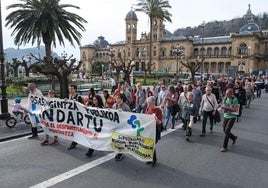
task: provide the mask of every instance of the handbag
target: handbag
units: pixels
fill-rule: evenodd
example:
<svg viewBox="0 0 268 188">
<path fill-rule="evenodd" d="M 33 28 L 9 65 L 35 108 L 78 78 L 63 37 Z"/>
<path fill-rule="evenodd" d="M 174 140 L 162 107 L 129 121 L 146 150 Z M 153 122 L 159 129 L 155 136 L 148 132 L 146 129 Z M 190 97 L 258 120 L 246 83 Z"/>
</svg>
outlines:
<svg viewBox="0 0 268 188">
<path fill-rule="evenodd" d="M 215 121 L 219 123 L 220 121 L 221 123 L 221 115 L 219 111 L 217 109 L 216 112 L 214 116 Z"/>
<path fill-rule="evenodd" d="M 174 116 L 180 111 L 180 108 L 178 104 L 176 103 L 172 106 L 171 111 L 171 115 Z"/>
<path fill-rule="evenodd" d="M 221 122 L 221 116 L 220 112 L 216 109 L 215 115 L 213 117 L 217 123 Z M 208 101 L 213 108 L 214 110 L 214 105 L 212 105 L 212 104 L 206 95 Z"/>
</svg>

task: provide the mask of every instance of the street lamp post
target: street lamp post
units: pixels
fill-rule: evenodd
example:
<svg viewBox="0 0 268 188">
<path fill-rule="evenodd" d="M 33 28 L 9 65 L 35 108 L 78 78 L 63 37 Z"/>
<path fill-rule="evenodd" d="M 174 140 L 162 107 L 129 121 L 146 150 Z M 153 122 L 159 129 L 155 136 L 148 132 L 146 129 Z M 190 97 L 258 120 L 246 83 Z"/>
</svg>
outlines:
<svg viewBox="0 0 268 188">
<path fill-rule="evenodd" d="M 103 73 L 104 65 L 102 63 L 101 67 L 102 65 L 102 75 L 101 75 L 103 79 Z"/>
<path fill-rule="evenodd" d="M 172 52 L 174 52 L 172 53 L 176 55 L 176 75 L 178 75 L 179 71 L 178 73 L 179 67 L 179 60 L 178 62 L 179 56 L 181 56 L 183 53 L 183 47 L 181 46 L 179 46 L 179 43 L 173 50 Z"/>
<path fill-rule="evenodd" d="M 203 21 L 202 25 L 201 23 L 202 31 L 202 35 L 201 50 L 201 61 L 200 68 L 201 78 L 201 82 L 203 82 L 203 63 L 205 58 L 204 55 L 205 55 L 204 52 L 205 52 L 204 47 L 204 34 L 205 22 Z"/>
<path fill-rule="evenodd" d="M 8 111 L 8 101 L 7 96 L 6 89 L 5 74 L 4 56 L 3 45 L 2 25 L 1 8 L 1 0 L 0 1 L 0 53 L 1 71 L 1 89 L 2 93 L 1 106 L 1 110 L 0 119 L 5 119 L 9 117 L 10 115 Z"/>
<path fill-rule="evenodd" d="M 130 65 L 131 67 L 130 83 L 131 87 L 134 83 L 134 77 L 133 70 L 134 72 L 133 67 L 135 66 L 135 62 L 133 61 L 132 60 Z"/>
</svg>

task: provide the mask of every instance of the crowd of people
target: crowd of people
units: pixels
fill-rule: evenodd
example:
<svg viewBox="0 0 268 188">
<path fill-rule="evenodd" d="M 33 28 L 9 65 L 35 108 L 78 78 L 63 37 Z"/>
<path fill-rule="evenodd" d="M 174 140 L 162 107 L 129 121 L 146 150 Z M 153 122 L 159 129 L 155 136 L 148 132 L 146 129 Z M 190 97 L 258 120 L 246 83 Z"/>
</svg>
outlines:
<svg viewBox="0 0 268 188">
<path fill-rule="evenodd" d="M 103 96 L 96 93 L 92 87 L 88 95 L 83 97 L 78 94 L 76 85 L 70 85 L 70 95 L 69 99 L 77 101 L 87 106 L 102 108 L 111 108 L 134 113 L 154 114 L 156 123 L 156 144 L 161 137 L 161 131 L 167 130 L 170 124 L 169 121 L 171 118 L 171 129 L 174 129 L 176 121 L 181 121 L 182 126 L 181 129 L 185 131 L 186 141 L 190 141 L 193 126 L 197 121 L 201 121 L 202 127 L 199 137 L 205 137 L 207 134 L 207 121 L 209 118 L 209 132 L 213 134 L 213 127 L 216 123 L 215 118 L 216 111 L 221 109 L 223 112 L 223 129 L 225 136 L 220 152 L 226 152 L 228 147 L 228 143 L 231 138 L 232 144 L 236 143 L 238 137 L 232 134 L 231 130 L 235 122 L 241 120 L 243 108 L 250 108 L 251 101 L 256 98 L 261 97 L 262 89 L 268 92 L 268 76 L 257 76 L 259 77 L 237 78 L 221 78 L 216 80 L 198 81 L 194 83 L 183 83 L 179 80 L 176 85 L 167 85 L 165 81 L 154 83 L 149 87 L 143 87 L 141 83 L 132 86 L 125 81 L 120 83 L 116 83 L 111 91 L 103 90 Z M 30 83 L 28 86 L 30 92 L 29 95 L 42 95 L 41 91 L 37 89 L 35 83 Z M 32 125 L 32 135 L 30 139 L 38 137 L 37 132 L 37 125 Z M 45 139 L 40 142 L 42 146 L 49 144 L 49 136 L 45 134 Z M 155 149 L 154 154 L 153 161 L 147 163 L 154 167 L 157 161 Z M 121 153 L 117 153 L 114 160 L 119 161 L 125 156 Z M 77 146 L 77 142 L 72 142 L 67 150 L 72 150 Z M 90 148 L 86 154 L 90 158 L 93 154 L 94 150 Z M 56 97 L 54 91 L 49 91 L 48 97 Z M 58 138 L 54 137 L 52 145 L 58 143 Z"/>
</svg>

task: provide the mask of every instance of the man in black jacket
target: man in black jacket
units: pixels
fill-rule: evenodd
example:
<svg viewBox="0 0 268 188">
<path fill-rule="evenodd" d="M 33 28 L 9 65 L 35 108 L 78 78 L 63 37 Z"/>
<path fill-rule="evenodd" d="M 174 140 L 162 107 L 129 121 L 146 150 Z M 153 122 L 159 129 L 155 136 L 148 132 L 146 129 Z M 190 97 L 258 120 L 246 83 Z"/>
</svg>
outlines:
<svg viewBox="0 0 268 188">
<path fill-rule="evenodd" d="M 233 92 L 235 96 L 235 98 L 236 96 L 240 105 L 239 111 L 239 115 L 237 117 L 238 119 L 237 120 L 239 120 L 240 116 L 241 118 L 243 107 L 244 106 L 246 105 L 246 91 L 243 87 L 241 82 L 236 82 L 234 88 L 233 87 Z"/>
<path fill-rule="evenodd" d="M 84 102 L 82 96 L 80 96 L 77 92 L 77 86 L 75 85 L 70 85 L 69 91 L 70 93 L 70 99 L 73 100 L 74 100 L 82 104 L 84 104 Z M 66 149 L 70 150 L 74 149 L 76 147 L 77 143 L 73 141 L 69 147 Z"/>
</svg>

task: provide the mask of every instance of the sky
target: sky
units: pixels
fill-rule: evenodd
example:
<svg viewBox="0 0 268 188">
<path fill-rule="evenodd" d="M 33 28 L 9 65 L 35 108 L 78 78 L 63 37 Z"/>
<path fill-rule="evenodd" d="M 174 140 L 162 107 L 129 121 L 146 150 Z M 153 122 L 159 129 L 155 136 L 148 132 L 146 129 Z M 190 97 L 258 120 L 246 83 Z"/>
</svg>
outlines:
<svg viewBox="0 0 268 188">
<path fill-rule="evenodd" d="M 207 0 L 169 0 L 169 4 L 173 7 L 169 11 L 172 15 L 172 23 L 166 22 L 165 25 L 167 30 L 173 33 L 178 28 L 194 27 L 199 25 L 203 22 L 210 22 L 215 20 L 219 21 L 230 20 L 234 18 L 241 17 L 245 14 L 248 9 L 248 5 L 250 4 L 252 13 L 256 15 L 260 14 L 264 12 L 268 12 L 268 1 L 266 0 Z M 132 7 L 135 8 L 138 1 L 136 0 L 60 0 L 60 4 L 71 4 L 80 7 L 80 9 L 68 9 L 68 11 L 76 13 L 85 19 L 88 23 L 84 25 L 86 31 L 82 32 L 81 44 L 82 46 L 93 43 L 99 36 L 103 36 L 109 43 L 113 43 L 125 40 L 125 17 Z M 11 4 L 21 2 L 17 0 L 1 0 L 2 19 L 3 41 L 4 50 L 5 49 L 10 47 L 17 48 L 14 44 L 11 34 L 13 30 L 9 28 L 5 27 L 5 18 L 11 12 L 5 8 Z M 71 46 L 69 42 L 65 40 L 65 47 L 57 44 L 58 47 L 51 49 L 59 55 L 60 55 L 64 52 L 70 55 L 74 55 L 75 58 L 79 59 L 80 57 L 79 45 Z M 149 33 L 149 20 L 147 15 L 142 12 L 136 12 L 138 19 L 137 32 L 139 40 L 141 32 Z M 38 47 L 30 44 L 28 45 L 19 47 L 20 49 L 27 48 Z"/>
</svg>

